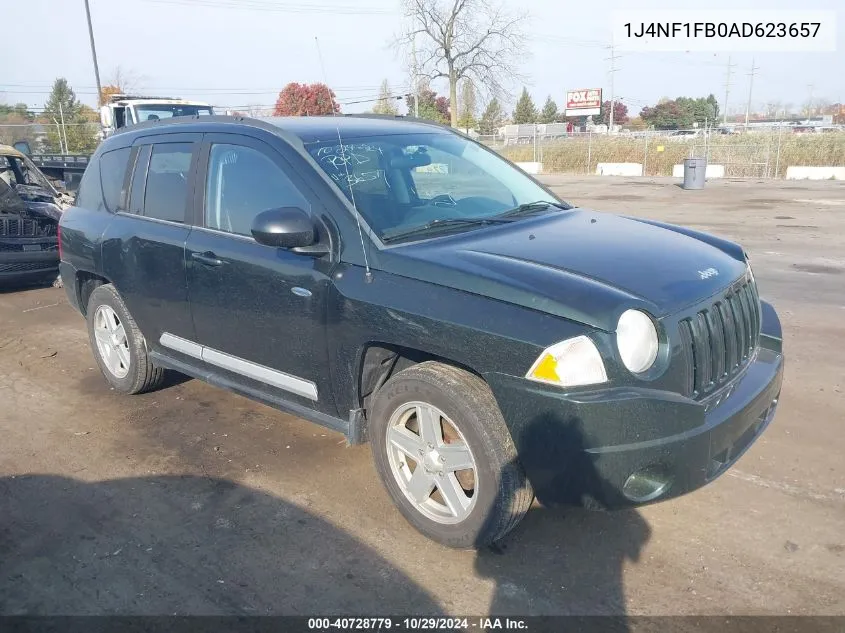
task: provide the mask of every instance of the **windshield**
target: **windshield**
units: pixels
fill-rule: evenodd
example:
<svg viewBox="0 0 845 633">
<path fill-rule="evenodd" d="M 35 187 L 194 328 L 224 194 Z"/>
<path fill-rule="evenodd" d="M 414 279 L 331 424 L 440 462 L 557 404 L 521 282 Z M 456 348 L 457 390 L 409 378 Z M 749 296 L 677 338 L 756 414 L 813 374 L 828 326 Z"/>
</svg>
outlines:
<svg viewBox="0 0 845 633">
<path fill-rule="evenodd" d="M 488 218 L 523 204 L 543 201 L 560 205 L 557 199 L 499 156 L 460 136 L 446 133 L 424 133 L 350 138 L 342 143 L 318 142 L 306 144 L 306 148 L 317 163 L 350 199 L 353 195 L 358 211 L 377 235 L 383 239 L 386 233 L 393 234 L 438 221 Z M 459 225 L 466 230 L 485 225 L 468 223 Z"/>
<path fill-rule="evenodd" d="M 149 104 L 147 105 L 138 105 L 134 106 L 136 112 L 138 123 L 151 120 L 157 120 L 174 117 L 181 117 L 201 115 L 213 115 L 211 106 L 184 105 L 176 104 Z"/>
<path fill-rule="evenodd" d="M 40 170 L 27 157 L 9 156 L 0 156 L 0 179 L 2 179 L 11 186 L 20 185 L 30 185 L 39 187 L 44 189 L 49 193 L 55 195 L 57 192 Z"/>
</svg>

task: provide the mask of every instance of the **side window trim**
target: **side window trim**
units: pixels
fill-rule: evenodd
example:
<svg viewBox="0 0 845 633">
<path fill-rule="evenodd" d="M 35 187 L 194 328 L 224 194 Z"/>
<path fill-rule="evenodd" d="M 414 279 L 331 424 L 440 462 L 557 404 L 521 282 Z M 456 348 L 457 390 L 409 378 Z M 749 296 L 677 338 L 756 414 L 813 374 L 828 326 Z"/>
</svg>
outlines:
<svg viewBox="0 0 845 633">
<path fill-rule="evenodd" d="M 128 212 L 137 216 L 143 216 L 143 208 L 145 196 L 146 181 L 152 145 L 147 144 L 137 146 L 136 160 L 133 165 L 132 172 L 130 176 L 131 182 L 127 207 Z M 140 167 L 142 171 L 140 174 L 136 173 Z M 137 200 L 135 195 L 137 190 Z"/>
</svg>

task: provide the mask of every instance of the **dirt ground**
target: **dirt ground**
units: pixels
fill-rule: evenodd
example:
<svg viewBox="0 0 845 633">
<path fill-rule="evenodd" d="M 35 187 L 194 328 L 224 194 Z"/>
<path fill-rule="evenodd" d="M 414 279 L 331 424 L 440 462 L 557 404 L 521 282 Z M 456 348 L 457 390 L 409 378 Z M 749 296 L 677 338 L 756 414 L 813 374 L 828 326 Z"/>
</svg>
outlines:
<svg viewBox="0 0 845 633">
<path fill-rule="evenodd" d="M 787 364 L 780 409 L 772 426 L 728 474 L 691 495 L 635 511 L 609 513 L 533 508 L 521 526 L 497 548 L 478 552 L 448 550 L 424 539 L 403 521 L 377 480 L 367 445 L 347 448 L 339 435 L 194 380 L 174 377 L 165 389 L 141 396 L 122 397 L 109 390 L 92 360 L 83 319 L 67 305 L 63 289 L 44 288 L 0 291 L 0 614 L 302 614 L 317 613 L 710 614 L 845 614 L 845 497 L 843 371 L 845 328 L 845 191 L 844 183 L 712 182 L 702 191 L 682 191 L 672 180 L 547 177 L 564 198 L 592 208 L 667 220 L 740 240 L 750 253 L 762 295 L 774 303 L 784 323 Z"/>
</svg>

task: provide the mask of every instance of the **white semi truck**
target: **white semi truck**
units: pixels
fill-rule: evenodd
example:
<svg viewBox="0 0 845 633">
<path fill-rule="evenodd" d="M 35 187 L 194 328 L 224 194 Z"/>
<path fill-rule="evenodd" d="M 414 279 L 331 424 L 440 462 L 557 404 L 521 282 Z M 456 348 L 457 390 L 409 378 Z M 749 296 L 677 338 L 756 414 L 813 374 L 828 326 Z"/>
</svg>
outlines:
<svg viewBox="0 0 845 633">
<path fill-rule="evenodd" d="M 141 123 L 175 117 L 205 116 L 214 114 L 213 107 L 206 103 L 177 98 L 137 96 L 122 94 L 115 94 L 109 96 L 109 101 L 100 108 L 100 120 L 102 128 L 102 139 L 123 128 Z M 46 175 L 55 181 L 61 181 L 67 191 L 75 191 L 91 156 L 80 154 L 34 154 L 26 141 L 14 143 L 15 148 L 29 156 L 33 163 Z"/>
</svg>

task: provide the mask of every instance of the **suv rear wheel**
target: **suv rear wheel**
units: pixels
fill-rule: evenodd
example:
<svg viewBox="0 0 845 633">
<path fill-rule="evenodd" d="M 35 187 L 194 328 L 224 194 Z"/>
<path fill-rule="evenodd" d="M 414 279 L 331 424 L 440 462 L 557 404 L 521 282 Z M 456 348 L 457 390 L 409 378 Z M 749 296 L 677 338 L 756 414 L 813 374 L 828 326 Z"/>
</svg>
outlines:
<svg viewBox="0 0 845 633">
<path fill-rule="evenodd" d="M 515 447 L 490 389 L 479 377 L 458 368 L 437 362 L 425 362 L 402 371 L 390 379 L 375 395 L 370 417 L 369 432 L 376 468 L 392 499 L 406 519 L 426 536 L 449 547 L 461 548 L 482 547 L 500 539 L 517 525 L 527 511 L 533 499 L 533 491 L 517 459 Z"/>
<path fill-rule="evenodd" d="M 98 287 L 91 293 L 86 312 L 90 344 L 99 368 L 110 385 L 122 393 L 135 394 L 156 389 L 162 382 L 165 369 L 152 366 L 144 338 L 113 285 L 107 284 Z"/>
</svg>

